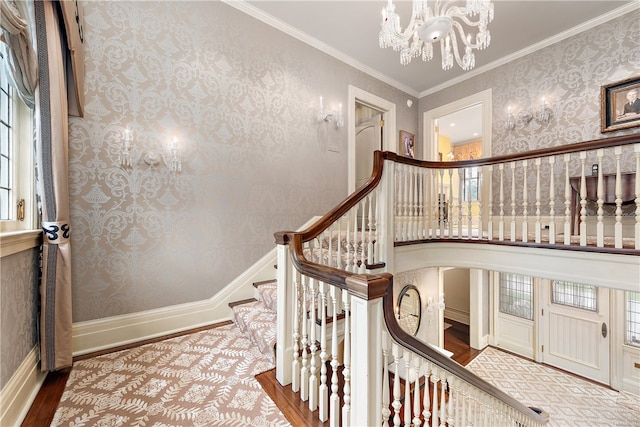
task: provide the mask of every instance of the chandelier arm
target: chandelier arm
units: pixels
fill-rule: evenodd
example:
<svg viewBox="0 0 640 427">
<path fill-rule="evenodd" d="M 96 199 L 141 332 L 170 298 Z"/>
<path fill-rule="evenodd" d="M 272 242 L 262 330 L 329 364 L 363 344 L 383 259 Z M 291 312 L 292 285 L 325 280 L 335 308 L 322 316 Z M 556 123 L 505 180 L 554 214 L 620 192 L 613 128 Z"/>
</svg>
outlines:
<svg viewBox="0 0 640 427">
<path fill-rule="evenodd" d="M 476 36 L 476 43 L 471 43 L 466 39 L 467 34 L 465 33 L 464 29 L 460 23 L 454 21 L 453 26 L 458 32 L 463 44 L 467 47 L 474 49 L 478 49 L 479 47 Z M 455 31 L 451 30 L 450 34 L 452 37 L 452 42 L 456 39 L 455 35 Z M 457 55 L 458 48 L 457 50 L 457 44 L 456 44 L 455 50 Z"/>
<path fill-rule="evenodd" d="M 458 65 L 462 67 L 462 59 L 460 56 L 458 47 L 458 43 L 455 31 L 451 31 L 450 34 L 452 49 L 454 56 L 455 59 L 458 64 Z M 453 26 L 461 28 L 457 28 L 461 33 L 461 37 L 466 43 L 466 39 L 464 36 L 464 32 L 461 27 L 459 24 Z"/>
</svg>

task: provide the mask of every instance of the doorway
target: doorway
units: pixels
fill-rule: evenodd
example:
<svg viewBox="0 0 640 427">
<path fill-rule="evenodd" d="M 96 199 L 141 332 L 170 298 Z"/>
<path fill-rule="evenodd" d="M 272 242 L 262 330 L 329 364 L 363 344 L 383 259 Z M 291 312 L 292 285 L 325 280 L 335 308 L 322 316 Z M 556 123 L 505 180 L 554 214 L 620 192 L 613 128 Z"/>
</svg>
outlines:
<svg viewBox="0 0 640 427">
<path fill-rule="evenodd" d="M 610 332 L 609 288 L 605 288 L 562 281 L 551 280 L 543 289 L 541 297 L 541 359 L 545 363 L 604 384 L 610 385 Z"/>
<path fill-rule="evenodd" d="M 383 151 L 396 151 L 395 137 L 396 133 L 396 105 L 393 103 L 356 87 L 350 85 L 348 88 L 348 111 L 347 109 L 349 127 L 348 142 L 348 189 L 349 193 L 354 192 L 357 187 L 356 183 L 358 175 L 364 175 L 364 172 L 357 173 L 360 156 L 370 157 L 369 161 L 365 159 L 362 163 L 371 162 L 373 158 L 371 150 L 377 143 L 373 142 L 370 146 L 357 150 L 356 138 L 358 121 L 357 116 L 357 105 L 371 109 L 382 117 L 378 121 L 381 125 L 381 129 L 379 132 L 381 140 L 379 145 Z M 367 178 L 371 175 L 371 167 L 370 167 Z"/>
<path fill-rule="evenodd" d="M 383 132 L 383 127 L 382 112 L 357 102 L 356 107 L 356 181 L 355 188 L 361 187 L 370 178 L 373 168 L 373 158 L 372 153 L 377 150 L 382 150 Z"/>
</svg>

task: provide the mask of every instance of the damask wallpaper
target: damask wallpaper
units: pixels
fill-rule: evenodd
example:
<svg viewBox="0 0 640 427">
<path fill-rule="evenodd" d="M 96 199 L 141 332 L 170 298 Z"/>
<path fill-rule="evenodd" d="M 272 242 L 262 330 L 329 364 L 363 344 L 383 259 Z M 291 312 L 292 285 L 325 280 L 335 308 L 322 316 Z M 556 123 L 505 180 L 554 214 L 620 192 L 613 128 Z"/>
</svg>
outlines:
<svg viewBox="0 0 640 427">
<path fill-rule="evenodd" d="M 419 128 L 422 129 L 423 113 L 430 110 L 487 89 L 492 88 L 492 155 L 496 156 L 573 143 L 627 133 L 638 132 L 638 128 L 606 134 L 600 133 L 600 89 L 602 85 L 640 75 L 640 9 L 639 9 L 501 66 L 478 75 L 456 85 L 419 99 Z M 532 112 L 540 106 L 543 97 L 552 110 L 551 120 L 546 124 L 533 119 L 526 127 L 520 124 L 513 130 L 505 129 L 505 123 L 509 106 L 516 115 L 521 111 Z M 564 190 L 557 187 L 556 214 L 562 206 Z M 543 181 L 548 182 L 549 169 L 547 164 L 541 171 Z M 603 173 L 613 172 L 613 163 L 603 164 Z M 530 167 L 529 186 L 535 185 L 534 169 Z M 579 162 L 572 160 L 572 175 L 577 175 Z M 542 188 L 542 200 L 548 199 L 548 188 Z M 587 164 L 595 163 L 595 156 L 587 158 Z M 633 158 L 623 153 L 623 158 L 629 163 Z M 561 170 L 563 162 L 556 162 L 556 170 Z M 631 170 L 628 163 L 622 166 L 624 170 Z M 522 182 L 522 176 L 516 176 L 517 182 Z M 549 208 L 543 203 L 543 211 Z M 534 194 L 531 187 L 528 194 Z M 505 184 L 510 189 L 510 181 Z"/>
<path fill-rule="evenodd" d="M 85 117 L 70 120 L 70 179 L 73 263 L 73 317 L 74 323 L 210 298 L 275 246 L 273 232 L 297 228 L 313 216 L 324 214 L 347 196 L 347 131 L 315 121 L 318 97 L 323 95 L 326 105 L 347 104 L 347 91 L 350 84 L 397 104 L 397 127 L 416 132 L 418 109 L 405 107 L 409 96 L 222 3 L 177 1 L 133 2 L 85 2 Z M 171 138 L 176 137 L 183 169 L 181 174 L 170 174 L 162 164 L 152 168 L 137 158 L 167 147 Z M 132 168 L 120 168 L 118 161 L 127 128 L 130 133 L 135 163 Z M 327 150 L 337 142 L 338 152 Z"/>
<path fill-rule="evenodd" d="M 469 79 L 458 84 L 420 99 L 420 128 L 422 128 L 422 113 L 475 93 L 491 88 L 493 102 L 492 155 L 500 155 L 540 148 L 560 145 L 611 136 L 616 134 L 600 134 L 600 86 L 640 74 L 640 28 L 637 24 L 640 19 L 640 11 L 636 10 L 623 16 Z M 509 105 L 516 113 L 522 110 L 531 110 L 540 105 L 543 96 L 554 112 L 550 123 L 542 124 L 534 120 L 526 127 L 520 126 L 512 132 L 504 127 Z"/>
<path fill-rule="evenodd" d="M 38 283 L 36 273 L 38 264 L 38 249 L 33 249 L 6 256 L 0 260 L 2 273 L 0 277 L 0 345 L 1 352 L 0 363 L 0 389 L 3 388 L 37 342 L 37 331 L 36 322 L 39 304 L 38 295 Z"/>
</svg>

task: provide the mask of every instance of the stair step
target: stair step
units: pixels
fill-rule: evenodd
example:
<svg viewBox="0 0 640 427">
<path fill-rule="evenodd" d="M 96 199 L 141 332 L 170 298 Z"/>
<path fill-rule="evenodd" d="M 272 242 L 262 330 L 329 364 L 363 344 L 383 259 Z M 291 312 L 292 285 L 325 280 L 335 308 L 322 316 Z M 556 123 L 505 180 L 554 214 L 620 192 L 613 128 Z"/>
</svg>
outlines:
<svg viewBox="0 0 640 427">
<path fill-rule="evenodd" d="M 259 298 L 265 305 L 269 309 L 274 312 L 277 312 L 277 284 L 276 280 L 271 282 L 263 283 L 257 287 Z"/>
<path fill-rule="evenodd" d="M 236 306 L 253 302 L 255 302 L 258 300 L 254 298 L 250 298 L 250 299 L 241 300 L 228 303 L 228 305 L 231 309 L 232 308 Z"/>
<path fill-rule="evenodd" d="M 273 363 L 275 359 L 274 350 L 276 342 L 276 329 L 277 317 L 276 313 L 268 308 L 260 301 L 254 301 L 244 304 L 235 306 L 232 309 L 234 321 L 238 327 L 258 348 Z"/>
<path fill-rule="evenodd" d="M 255 282 L 253 284 L 254 287 L 257 288 L 263 285 L 264 285 L 272 283 L 277 283 L 277 280 L 273 279 L 269 280 L 267 280 Z"/>
</svg>

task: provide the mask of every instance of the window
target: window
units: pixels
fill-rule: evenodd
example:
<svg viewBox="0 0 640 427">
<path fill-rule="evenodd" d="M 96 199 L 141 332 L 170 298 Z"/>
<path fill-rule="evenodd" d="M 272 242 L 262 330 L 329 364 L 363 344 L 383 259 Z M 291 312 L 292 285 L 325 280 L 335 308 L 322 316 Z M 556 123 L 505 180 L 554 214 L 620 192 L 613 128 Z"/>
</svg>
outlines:
<svg viewBox="0 0 640 427">
<path fill-rule="evenodd" d="M 640 292 L 633 292 L 627 291 L 625 294 L 626 334 L 625 343 L 631 345 L 640 347 Z"/>
<path fill-rule="evenodd" d="M 479 180 L 478 173 L 479 167 L 473 167 L 471 168 L 466 168 L 462 170 L 462 174 L 463 192 L 462 199 L 465 201 L 478 201 L 478 194 Z"/>
<path fill-rule="evenodd" d="M 32 112 L 19 97 L 11 84 L 4 67 L 4 56 L 0 52 L 0 232 L 31 230 L 36 228 L 34 206 L 34 190 L 33 143 Z"/>
<path fill-rule="evenodd" d="M 500 273 L 499 296 L 499 312 L 530 320 L 533 320 L 533 281 L 532 277 L 522 275 L 506 273 Z"/>
<path fill-rule="evenodd" d="M 563 305 L 585 310 L 593 311 L 597 311 L 598 307 L 597 300 L 597 287 L 590 285 L 585 285 L 569 282 L 553 280 L 552 285 L 552 303 L 555 304 Z"/>
</svg>

